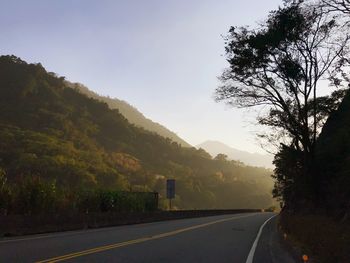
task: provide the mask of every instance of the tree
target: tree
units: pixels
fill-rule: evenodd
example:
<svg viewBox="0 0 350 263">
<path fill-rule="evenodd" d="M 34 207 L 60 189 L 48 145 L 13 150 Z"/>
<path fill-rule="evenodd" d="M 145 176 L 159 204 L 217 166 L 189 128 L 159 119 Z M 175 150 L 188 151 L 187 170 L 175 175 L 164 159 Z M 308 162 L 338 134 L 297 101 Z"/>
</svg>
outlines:
<svg viewBox="0 0 350 263">
<path fill-rule="evenodd" d="M 9 204 L 10 199 L 11 199 L 9 187 L 8 186 L 6 174 L 4 170 L 0 167 L 0 215 L 4 213 L 5 214 L 7 213 L 7 209 Z"/>
<path fill-rule="evenodd" d="M 228 160 L 228 156 L 225 154 L 219 153 L 219 155 L 218 153 L 214 159 L 215 160 L 223 162 L 227 162 Z"/>
<path fill-rule="evenodd" d="M 226 56 L 230 66 L 225 70 L 220 78 L 222 85 L 216 89 L 216 100 L 225 102 L 235 107 L 243 108 L 260 107 L 260 114 L 257 119 L 260 125 L 268 126 L 270 133 L 261 136 L 272 143 L 280 142 L 279 151 L 275 158 L 276 167 L 274 176 L 277 181 L 275 185 L 274 195 L 281 198 L 284 202 L 298 205 L 296 200 L 304 202 L 308 199 L 317 200 L 317 178 L 312 172 L 316 141 L 322 126 L 330 113 L 336 109 L 345 93 L 343 90 L 337 90 L 329 96 L 319 96 L 320 83 L 331 84 L 337 87 L 343 87 L 345 78 L 343 70 L 346 65 L 344 58 L 348 58 L 350 34 L 347 23 L 340 23 L 334 15 L 321 5 L 306 4 L 302 1 L 285 1 L 285 5 L 276 11 L 272 11 L 265 22 L 256 29 L 251 29 L 247 27 L 231 28 L 226 39 Z"/>
<path fill-rule="evenodd" d="M 348 30 L 349 30 L 350 20 L 350 0 L 320 0 L 320 2 L 316 2 L 316 6 L 318 6 L 318 8 L 322 8 L 327 12 L 333 15 L 334 18 L 338 20 L 338 23 L 342 23 L 345 29 L 346 30 L 346 25 Z M 340 61 L 339 62 L 339 69 L 341 77 L 349 83 L 349 87 L 350 87 L 350 83 L 349 72 L 345 72 L 341 68 L 345 66 L 349 69 L 350 63 L 350 57 L 345 55 L 346 56 L 342 56 Z"/>
<path fill-rule="evenodd" d="M 334 12 L 339 12 L 345 14 L 350 14 L 350 0 L 321 0 L 321 4 L 325 7 L 329 9 L 329 11 Z"/>
<path fill-rule="evenodd" d="M 306 162 L 313 154 L 315 142 L 323 119 L 323 113 L 319 107 L 320 99 L 318 95 L 319 84 L 321 80 L 327 79 L 338 86 L 342 84 L 337 75 L 339 71 L 337 62 L 348 52 L 349 34 L 340 34 L 344 25 L 339 24 L 326 12 L 321 8 L 310 6 L 306 7 L 300 2 L 292 2 L 275 11 L 271 12 L 266 22 L 257 29 L 252 30 L 247 27 L 231 28 L 226 39 L 226 54 L 230 67 L 225 70 L 220 78 L 222 84 L 216 91 L 216 100 L 225 101 L 232 106 L 245 108 L 257 106 L 263 106 L 263 114 L 258 117 L 258 123 L 270 127 L 274 131 L 270 134 L 273 140 L 284 138 L 288 145 L 304 153 Z M 329 105 L 332 109 L 335 105 Z"/>
</svg>

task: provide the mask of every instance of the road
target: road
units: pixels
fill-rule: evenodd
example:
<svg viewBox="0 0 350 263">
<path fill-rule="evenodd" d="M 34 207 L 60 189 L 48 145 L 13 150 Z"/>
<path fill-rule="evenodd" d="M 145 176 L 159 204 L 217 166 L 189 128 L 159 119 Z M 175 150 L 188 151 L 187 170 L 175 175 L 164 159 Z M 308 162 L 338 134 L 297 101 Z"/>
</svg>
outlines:
<svg viewBox="0 0 350 263">
<path fill-rule="evenodd" d="M 246 263 L 249 253 L 253 263 L 262 262 L 270 263 L 281 262 L 289 263 L 293 261 L 278 243 L 276 236 L 276 217 L 270 219 L 262 229 L 261 225 L 274 215 L 273 213 L 248 213 L 175 220 L 90 230 L 28 236 L 18 238 L 0 239 L 0 262 L 136 262 L 239 262 Z M 261 234 L 255 248 L 251 249 L 261 228 Z"/>
</svg>

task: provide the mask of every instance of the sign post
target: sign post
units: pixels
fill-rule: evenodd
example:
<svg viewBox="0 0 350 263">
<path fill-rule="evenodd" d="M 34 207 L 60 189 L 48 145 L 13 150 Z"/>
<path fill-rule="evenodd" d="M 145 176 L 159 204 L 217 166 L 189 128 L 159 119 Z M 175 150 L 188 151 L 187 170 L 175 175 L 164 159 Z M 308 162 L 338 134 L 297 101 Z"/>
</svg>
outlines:
<svg viewBox="0 0 350 263">
<path fill-rule="evenodd" d="M 169 200 L 169 210 L 173 209 L 172 208 L 171 205 L 171 201 L 174 197 L 175 199 L 175 179 L 167 179 L 167 185 L 166 183 L 167 191 L 167 197 Z"/>
</svg>

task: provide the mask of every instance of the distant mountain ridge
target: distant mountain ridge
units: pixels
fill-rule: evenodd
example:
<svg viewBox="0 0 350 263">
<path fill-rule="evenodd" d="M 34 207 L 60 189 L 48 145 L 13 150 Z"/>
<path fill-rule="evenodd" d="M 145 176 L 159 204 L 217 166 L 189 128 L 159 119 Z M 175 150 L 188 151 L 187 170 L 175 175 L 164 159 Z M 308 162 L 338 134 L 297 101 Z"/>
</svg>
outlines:
<svg viewBox="0 0 350 263">
<path fill-rule="evenodd" d="M 136 108 L 125 101 L 121 100 L 117 98 L 112 98 L 100 95 L 92 91 L 87 87 L 82 84 L 78 83 L 71 83 L 67 81 L 67 83 L 70 87 L 75 88 L 80 92 L 87 96 L 101 101 L 107 103 L 110 109 L 118 109 L 121 114 L 131 123 L 135 125 L 143 128 L 149 131 L 154 132 L 166 138 L 170 138 L 173 141 L 178 143 L 184 147 L 191 147 L 193 146 L 182 139 L 177 135 L 162 125 L 151 120 L 147 118 Z"/>
<path fill-rule="evenodd" d="M 251 153 L 233 148 L 223 143 L 216 141 L 212 141 L 208 140 L 196 146 L 198 148 L 202 148 L 214 157 L 220 153 L 227 155 L 229 159 L 238 160 L 248 165 L 256 166 L 261 167 L 272 168 L 274 167 L 272 163 L 273 159 L 273 156 L 268 154 Z"/>
</svg>

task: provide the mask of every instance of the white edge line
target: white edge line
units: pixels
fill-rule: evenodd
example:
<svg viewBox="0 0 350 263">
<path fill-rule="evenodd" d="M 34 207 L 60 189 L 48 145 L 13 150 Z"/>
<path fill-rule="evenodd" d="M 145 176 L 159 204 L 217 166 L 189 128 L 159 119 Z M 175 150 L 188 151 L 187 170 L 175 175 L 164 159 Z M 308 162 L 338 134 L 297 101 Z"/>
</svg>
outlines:
<svg viewBox="0 0 350 263">
<path fill-rule="evenodd" d="M 256 248 L 260 237 L 263 229 L 266 224 L 273 218 L 279 214 L 276 214 L 269 218 L 261 225 L 255 240 L 251 248 L 247 258 L 246 263 L 253 263 L 253 260 Z"/>
</svg>

